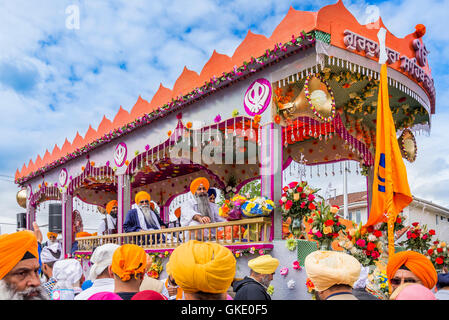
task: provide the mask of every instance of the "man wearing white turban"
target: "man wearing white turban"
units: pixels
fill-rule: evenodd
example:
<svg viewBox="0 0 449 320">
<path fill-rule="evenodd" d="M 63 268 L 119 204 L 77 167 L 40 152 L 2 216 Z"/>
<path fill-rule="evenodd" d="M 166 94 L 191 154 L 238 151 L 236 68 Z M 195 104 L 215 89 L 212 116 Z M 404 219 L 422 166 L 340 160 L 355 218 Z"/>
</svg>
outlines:
<svg viewBox="0 0 449 320">
<path fill-rule="evenodd" d="M 108 272 L 108 267 L 112 265 L 112 258 L 115 250 L 121 246 L 115 244 L 109 243 L 100 246 L 95 249 L 90 260 L 92 264 L 89 274 L 89 278 L 93 283 L 91 287 L 83 291 L 76 296 L 74 300 L 87 300 L 94 294 L 101 292 L 114 292 L 114 279 L 112 275 Z"/>
<path fill-rule="evenodd" d="M 56 242 L 43 248 L 41 253 L 42 271 L 45 276 L 46 276 L 47 280 L 42 286 L 47 292 L 50 299 L 51 296 L 51 292 L 55 285 L 57 281 L 53 276 L 53 269 L 55 262 L 63 258 L 62 250 L 62 246 L 60 242 Z"/>
<path fill-rule="evenodd" d="M 308 255 L 305 260 L 305 267 L 307 275 L 313 283 L 318 294 L 316 299 L 325 300 L 358 300 L 352 293 L 352 288 L 354 284 L 359 278 L 361 269 L 361 264 L 352 256 L 342 252 L 332 251 L 315 251 Z"/>
</svg>

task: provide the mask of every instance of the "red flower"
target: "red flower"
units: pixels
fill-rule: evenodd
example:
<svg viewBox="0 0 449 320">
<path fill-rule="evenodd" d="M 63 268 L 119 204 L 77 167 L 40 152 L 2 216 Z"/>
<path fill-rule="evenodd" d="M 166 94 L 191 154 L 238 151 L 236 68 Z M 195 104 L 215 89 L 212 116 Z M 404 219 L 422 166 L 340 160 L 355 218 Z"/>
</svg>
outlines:
<svg viewBox="0 0 449 320">
<path fill-rule="evenodd" d="M 435 230 L 431 229 L 429 230 L 429 234 L 433 236 L 434 234 L 435 236 Z"/>
<path fill-rule="evenodd" d="M 440 253 L 444 250 L 441 248 L 437 248 L 437 252 Z"/>
<path fill-rule="evenodd" d="M 333 238 L 337 238 L 338 237 L 338 233 L 333 233 L 332 236 Z"/>
<path fill-rule="evenodd" d="M 285 209 L 288 210 L 290 209 L 293 204 L 294 203 L 290 200 L 288 200 L 285 205 Z"/>
<path fill-rule="evenodd" d="M 432 255 L 434 251 L 433 249 L 430 249 L 427 251 L 428 255 Z"/>
<path fill-rule="evenodd" d="M 369 242 L 367 246 L 367 250 L 369 251 L 373 251 L 376 247 L 376 244 L 372 243 L 374 242 Z"/>
<path fill-rule="evenodd" d="M 437 257 L 435 261 L 437 264 L 441 264 L 439 265 L 443 264 L 444 260 L 440 257 L 439 257 L 438 258 Z"/>
<path fill-rule="evenodd" d="M 326 221 L 325 222 L 325 226 L 330 226 L 334 225 L 334 221 L 330 219 Z"/>
<path fill-rule="evenodd" d="M 399 216 L 396 220 L 396 223 L 399 224 L 403 221 L 402 220 Z"/>
<path fill-rule="evenodd" d="M 303 190 L 304 189 L 300 186 L 298 187 L 297 187 L 296 191 L 298 192 L 302 192 Z"/>
<path fill-rule="evenodd" d="M 418 237 L 417 234 L 413 233 L 411 234 L 411 238 L 416 239 Z"/>
<path fill-rule="evenodd" d="M 306 194 L 305 193 L 301 193 L 300 197 L 302 198 L 306 198 Z"/>
<path fill-rule="evenodd" d="M 412 223 L 413 226 L 415 227 L 420 223 L 417 222 Z"/>
<path fill-rule="evenodd" d="M 373 235 L 377 237 L 381 237 L 382 236 L 382 232 L 379 230 L 375 230 L 373 234 Z"/>
<path fill-rule="evenodd" d="M 312 224 L 313 223 L 313 219 L 311 218 L 309 218 L 307 222 L 310 224 Z"/>
<path fill-rule="evenodd" d="M 373 226 L 369 226 L 367 229 L 368 234 L 369 233 L 373 233 L 374 229 Z"/>
<path fill-rule="evenodd" d="M 426 235 L 425 233 L 422 238 L 424 240 L 426 240 L 428 237 L 427 233 Z"/>
<path fill-rule="evenodd" d="M 315 210 L 316 208 L 316 206 L 312 203 L 310 203 L 308 207 L 310 210 Z"/>
</svg>

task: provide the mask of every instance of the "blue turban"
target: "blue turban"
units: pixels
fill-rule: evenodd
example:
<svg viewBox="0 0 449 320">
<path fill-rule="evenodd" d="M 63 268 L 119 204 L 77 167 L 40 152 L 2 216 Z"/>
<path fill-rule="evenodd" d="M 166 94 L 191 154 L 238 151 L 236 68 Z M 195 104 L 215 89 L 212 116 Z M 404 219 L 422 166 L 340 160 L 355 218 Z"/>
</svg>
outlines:
<svg viewBox="0 0 449 320">
<path fill-rule="evenodd" d="M 209 196 L 214 195 L 215 199 L 217 196 L 217 194 L 215 189 L 214 188 L 210 188 L 208 191 L 208 196 L 211 197 Z"/>
</svg>

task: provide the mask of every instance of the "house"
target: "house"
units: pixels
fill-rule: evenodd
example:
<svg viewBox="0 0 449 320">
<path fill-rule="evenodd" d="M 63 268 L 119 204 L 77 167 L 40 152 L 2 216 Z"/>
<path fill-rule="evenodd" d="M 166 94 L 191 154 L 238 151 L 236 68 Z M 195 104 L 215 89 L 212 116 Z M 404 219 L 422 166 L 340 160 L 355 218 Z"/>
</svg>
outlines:
<svg viewBox="0 0 449 320">
<path fill-rule="evenodd" d="M 403 213 L 406 218 L 405 223 L 406 225 L 410 225 L 414 222 L 418 222 L 422 225 L 427 225 L 427 229 L 434 229 L 436 232 L 434 239 L 449 241 L 449 209 L 426 200 L 413 196 L 413 200 L 409 206 L 404 209 Z M 336 205 L 340 207 L 339 215 L 346 219 L 351 220 L 358 224 L 362 221 L 362 225 L 368 221 L 367 191 L 348 193 L 348 212 L 347 216 L 344 216 L 344 203 L 343 194 L 329 199 L 330 205 Z"/>
</svg>

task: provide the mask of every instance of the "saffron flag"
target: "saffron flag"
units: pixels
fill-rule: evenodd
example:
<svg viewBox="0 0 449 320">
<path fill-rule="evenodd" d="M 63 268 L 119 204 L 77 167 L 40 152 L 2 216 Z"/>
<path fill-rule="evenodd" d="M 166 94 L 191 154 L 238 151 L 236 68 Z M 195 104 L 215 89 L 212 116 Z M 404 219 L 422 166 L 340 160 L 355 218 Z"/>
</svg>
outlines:
<svg viewBox="0 0 449 320">
<path fill-rule="evenodd" d="M 365 226 L 366 227 L 382 222 L 388 222 L 389 254 L 394 253 L 394 239 L 393 226 L 397 216 L 412 200 L 411 192 L 409 187 L 405 165 L 403 161 L 396 136 L 396 131 L 389 103 L 389 98 L 387 76 L 387 66 L 384 62 L 381 67 L 377 109 L 376 136 L 376 148 L 374 174 L 372 196 L 372 200 L 369 218 Z"/>
</svg>

